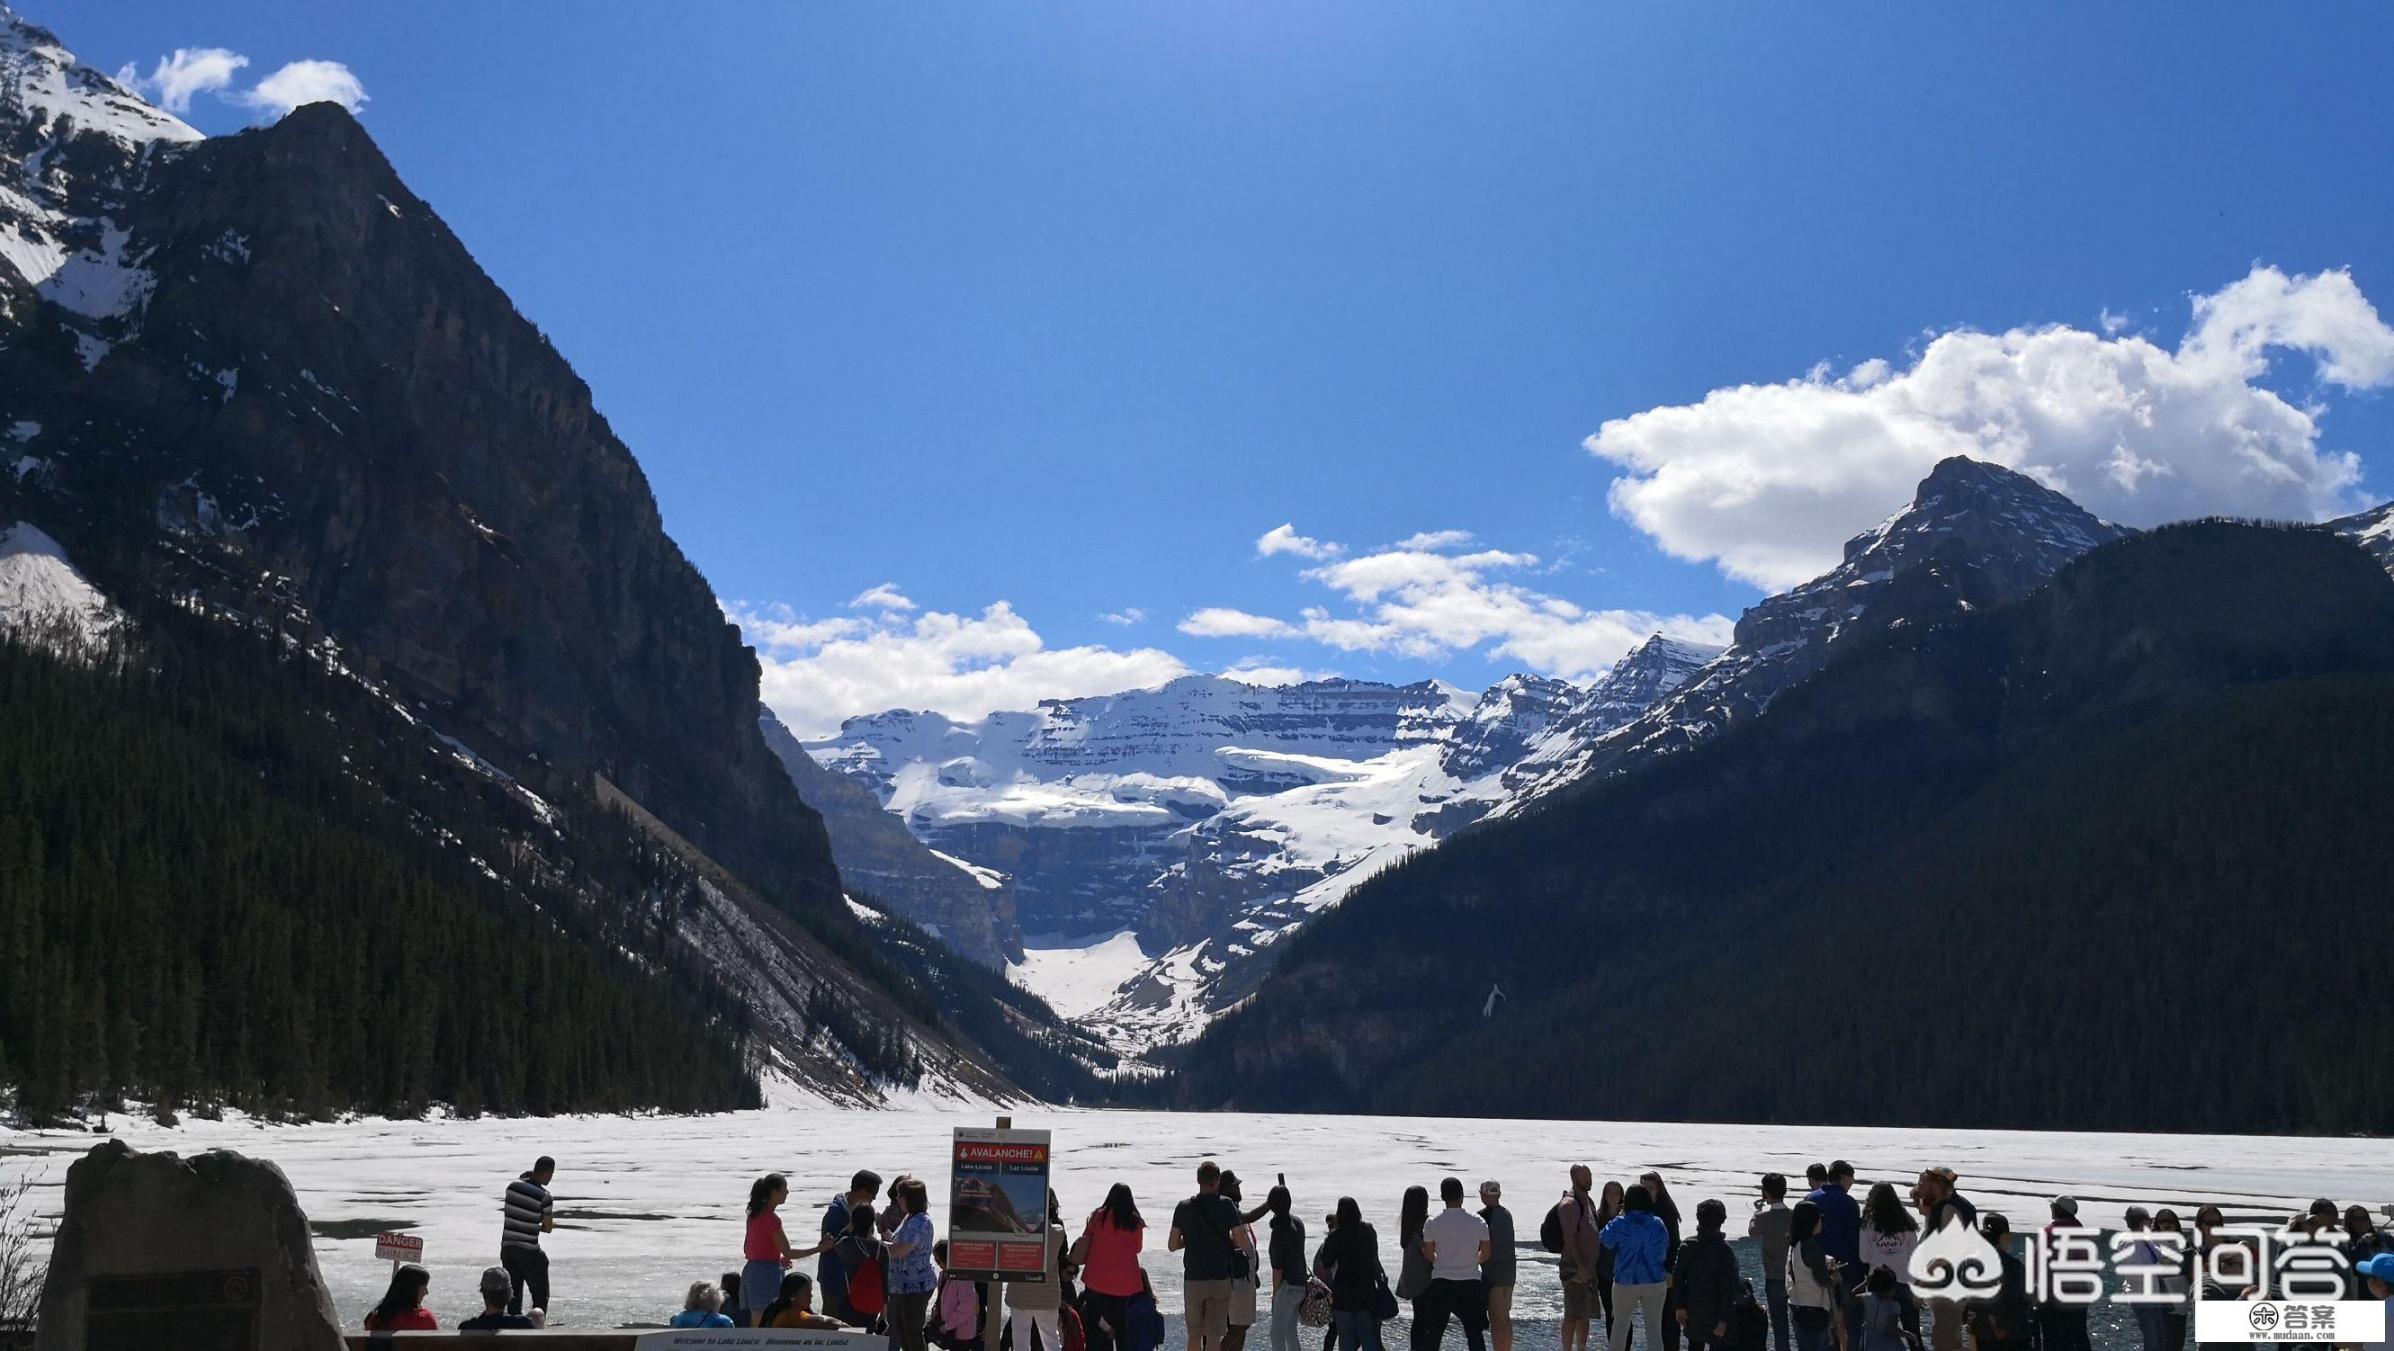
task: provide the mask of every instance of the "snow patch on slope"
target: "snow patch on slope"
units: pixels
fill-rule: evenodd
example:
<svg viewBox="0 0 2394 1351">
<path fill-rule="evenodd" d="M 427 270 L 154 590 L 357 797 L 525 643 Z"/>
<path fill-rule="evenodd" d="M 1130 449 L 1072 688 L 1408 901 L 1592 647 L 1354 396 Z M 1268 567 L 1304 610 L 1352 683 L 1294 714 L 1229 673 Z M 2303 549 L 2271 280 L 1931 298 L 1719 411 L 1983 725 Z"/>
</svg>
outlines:
<svg viewBox="0 0 2394 1351">
<path fill-rule="evenodd" d="M 54 538 L 29 523 L 17 522 L 0 529 L 0 628 L 47 636 L 60 636 L 70 642 L 96 646 L 124 623 L 124 617 L 108 599 L 80 573 Z"/>
</svg>

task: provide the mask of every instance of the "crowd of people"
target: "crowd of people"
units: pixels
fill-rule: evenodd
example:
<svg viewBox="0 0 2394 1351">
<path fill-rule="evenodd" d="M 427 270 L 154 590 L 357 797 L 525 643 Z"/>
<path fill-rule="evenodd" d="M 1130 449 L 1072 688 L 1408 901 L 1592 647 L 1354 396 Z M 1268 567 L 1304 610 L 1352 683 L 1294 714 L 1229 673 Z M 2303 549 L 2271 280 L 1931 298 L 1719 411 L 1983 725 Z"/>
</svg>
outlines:
<svg viewBox="0 0 2394 1351">
<path fill-rule="evenodd" d="M 2063 1297 L 2032 1283 L 2024 1253 L 2058 1253 L 2083 1226 L 2075 1198 L 2053 1197 L 2043 1226 L 2018 1236 L 2005 1215 L 1978 1210 L 1948 1168 L 1860 1187 L 1851 1164 L 1812 1164 L 1799 1198 L 1779 1172 L 1761 1174 L 1744 1231 L 1759 1256 L 1759 1290 L 1730 1245 L 1728 1205 L 1714 1198 L 1696 1204 L 1692 1234 L 1659 1171 L 1598 1186 L 1589 1167 L 1575 1166 L 1536 1230 L 1536 1246 L 1554 1254 L 1562 1295 L 1561 1351 L 1586 1351 L 1599 1326 L 1610 1351 L 1877 1351 L 2065 1351 L 2092 1351 L 2088 1299 Z M 992 1284 L 949 1268 L 948 1244 L 935 1236 L 925 1181 L 860 1170 L 825 1206 L 811 1242 L 793 1242 L 781 1218 L 791 1190 L 780 1173 L 756 1179 L 748 1196 L 741 1268 L 692 1285 L 668 1326 L 846 1329 L 884 1336 L 891 1351 L 1160 1351 L 1167 1329 L 1142 1261 L 1151 1229 L 1130 1187 L 1119 1183 L 1075 1226 L 1049 1192 L 1043 1277 Z M 1497 1180 L 1409 1187 L 1401 1197 L 1393 1252 L 1353 1197 L 1339 1197 L 1313 1242 L 1283 1176 L 1251 1208 L 1238 1175 L 1207 1159 L 1195 1169 L 1195 1191 L 1173 1207 L 1163 1245 L 1182 1268 L 1187 1351 L 1242 1351 L 1259 1324 L 1271 1351 L 1304 1351 L 1304 1328 L 1320 1330 L 1320 1351 L 1388 1351 L 1382 1329 L 1404 1313 L 1409 1351 L 1437 1351 L 1454 1325 L 1471 1351 L 1514 1351 L 1513 1299 L 1523 1242 Z M 2196 1302 L 2254 1298 L 2257 1286 L 2222 1279 L 2218 1249 L 2252 1240 L 2208 1204 L 2186 1225 L 2173 1210 L 2129 1206 L 2120 1239 L 2141 1351 L 2184 1351 Z M 544 1157 L 505 1189 L 499 1263 L 481 1276 L 482 1313 L 459 1324 L 467 1332 L 541 1327 L 550 1293 L 541 1236 L 554 1228 L 553 1160 Z M 2394 1324 L 2394 1241 L 2364 1208 L 2320 1200 L 2279 1227 L 2285 1242 L 2335 1249 L 2349 1299 L 2383 1301 Z M 2002 1272 L 1969 1297 L 1915 1296 L 1914 1254 L 1925 1236 L 1955 1229 L 1984 1238 Z M 433 1329 L 424 1268 L 403 1264 L 365 1324 L 371 1330 Z"/>
</svg>

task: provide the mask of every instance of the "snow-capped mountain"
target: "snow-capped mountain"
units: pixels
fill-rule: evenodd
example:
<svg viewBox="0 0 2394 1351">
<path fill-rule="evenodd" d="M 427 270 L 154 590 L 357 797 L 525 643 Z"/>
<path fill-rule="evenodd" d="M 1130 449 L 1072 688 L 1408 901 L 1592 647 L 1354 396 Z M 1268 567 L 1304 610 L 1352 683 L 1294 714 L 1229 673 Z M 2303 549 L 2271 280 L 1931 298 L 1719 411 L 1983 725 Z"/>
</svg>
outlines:
<svg viewBox="0 0 2394 1351">
<path fill-rule="evenodd" d="M 1587 688 L 1536 676 L 1511 676 L 1477 697 L 1437 681 L 1402 686 L 1336 679 L 1268 689 L 1217 676 L 1190 676 L 1151 690 L 1048 703 L 967 723 L 913 710 L 859 717 L 807 748 L 819 763 L 863 783 L 932 850 L 1009 878 L 1026 949 L 1017 978 L 1130 1053 L 1186 1038 L 1260 974 L 1251 958 L 1370 876 L 1475 819 L 1505 793 L 1499 775 L 1562 718 L 1599 733 L 1625 721 L 1714 656 L 1715 649 L 1656 637 Z"/>
<path fill-rule="evenodd" d="M 2026 475 L 1969 458 L 1952 457 L 1935 466 L 1910 504 L 1845 545 L 1843 560 L 1826 574 L 1748 608 L 1737 623 L 1732 645 L 1665 697 L 1647 699 L 1640 711 L 1600 731 L 1562 724 L 1504 774 L 1505 793 L 1490 814 L 1508 815 L 1587 775 L 1619 772 L 1709 737 L 1760 712 L 1776 694 L 1817 671 L 1840 646 L 1863 636 L 2020 599 L 2083 552 L 2133 532 L 2104 521 Z"/>
<path fill-rule="evenodd" d="M 148 255 L 117 216 L 145 188 L 158 164 L 203 138 L 201 133 L 77 61 L 50 32 L 25 22 L 0 5 L 0 151 L 12 168 L 0 188 L 0 323 L 27 321 L 37 300 L 51 303 L 53 319 L 87 370 L 132 327 L 156 279 L 143 265 Z"/>
<path fill-rule="evenodd" d="M 1388 685 L 1332 680 L 1264 690 L 1219 677 L 1188 677 L 1155 690 L 1059 702 L 961 724 L 931 712 L 896 711 L 856 719 L 807 749 L 822 765 L 862 782 L 930 848 L 1010 878 L 1027 951 L 1017 977 L 1129 1053 L 1184 1039 L 1249 989 L 1261 973 L 1254 957 L 1380 870 L 1485 818 L 1513 815 L 1587 775 L 1622 772 L 1750 718 L 1856 638 L 2019 599 L 2088 549 L 2127 534 L 2023 474 L 1958 457 L 1935 466 L 1911 503 L 1851 542 L 1829 573 L 1748 609 L 1726 650 L 1656 635 L 1588 686 L 1534 675 L 1510 675 L 1473 699 L 1443 684 Z"/>
</svg>

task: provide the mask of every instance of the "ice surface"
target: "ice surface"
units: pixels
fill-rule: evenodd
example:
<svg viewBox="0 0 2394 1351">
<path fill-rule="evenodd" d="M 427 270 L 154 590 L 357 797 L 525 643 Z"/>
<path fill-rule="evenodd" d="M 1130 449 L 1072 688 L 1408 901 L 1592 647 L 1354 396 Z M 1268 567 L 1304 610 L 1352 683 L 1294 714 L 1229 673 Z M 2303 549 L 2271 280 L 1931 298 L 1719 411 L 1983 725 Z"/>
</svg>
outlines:
<svg viewBox="0 0 2394 1351">
<path fill-rule="evenodd" d="M 1862 1178 L 1908 1181 L 1926 1164 L 1953 1166 L 1976 1202 L 2020 1221 L 2042 1218 L 2045 1200 L 2064 1191 L 2079 1198 L 2089 1222 L 2116 1227 L 2124 1205 L 2221 1203 L 2231 1216 L 2281 1217 L 2318 1196 L 2376 1207 L 2394 1198 L 2387 1143 L 2376 1140 L 1074 1111 L 1017 1110 L 1015 1124 L 1055 1132 L 1058 1194 L 1076 1226 L 1114 1180 L 1131 1184 L 1152 1224 L 1164 1225 L 1197 1160 L 1211 1154 L 1246 1178 L 1252 1199 L 1285 1171 L 1311 1238 L 1340 1195 L 1355 1195 L 1390 1247 L 1401 1190 L 1448 1176 L 1502 1181 L 1523 1244 L 1517 1316 L 1534 1322 L 1559 1316 L 1551 1256 L 1536 1247 L 1536 1228 L 1572 1161 L 1589 1162 L 1601 1179 L 1660 1169 L 1687 1214 L 1707 1195 L 1727 1200 L 1738 1233 L 1756 1174 L 1838 1156 L 1853 1160 Z M 321 1235 L 317 1255 L 346 1325 L 354 1326 L 389 1274 L 371 1255 L 371 1230 L 391 1226 L 421 1233 L 434 1279 L 429 1304 L 448 1322 L 470 1309 L 475 1274 L 496 1260 L 501 1189 L 543 1152 L 557 1157 L 558 1231 L 550 1237 L 558 1320 L 578 1327 L 663 1319 L 690 1281 L 738 1268 L 742 1207 L 750 1180 L 768 1170 L 788 1175 L 794 1196 L 786 1218 L 794 1239 L 811 1232 L 822 1205 L 857 1167 L 941 1177 L 951 1128 L 989 1123 L 989 1110 L 855 1111 L 824 1107 L 780 1107 L 731 1115 L 356 1123 L 293 1127 L 193 1120 L 174 1130 L 116 1116 L 107 1123 L 134 1147 L 187 1153 L 223 1146 L 273 1160 L 287 1172 Z M 55 1215 L 67 1164 L 97 1141 L 86 1131 L 15 1132 L 0 1159 L 0 1181 L 35 1175 L 39 1211 Z M 1156 1230 L 1145 1260 L 1168 1310 L 1178 1313 L 1179 1272 Z M 934 1186 L 934 1219 L 944 1224 L 942 1188 Z"/>
</svg>

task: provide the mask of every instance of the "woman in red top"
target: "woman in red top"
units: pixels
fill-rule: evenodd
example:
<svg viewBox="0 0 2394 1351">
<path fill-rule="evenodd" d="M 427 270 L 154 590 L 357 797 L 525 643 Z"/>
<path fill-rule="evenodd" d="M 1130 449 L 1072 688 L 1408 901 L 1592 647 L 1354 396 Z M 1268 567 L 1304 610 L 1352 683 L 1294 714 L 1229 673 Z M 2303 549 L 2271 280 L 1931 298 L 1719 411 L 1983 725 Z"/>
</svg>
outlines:
<svg viewBox="0 0 2394 1351">
<path fill-rule="evenodd" d="M 777 1209 L 788 1197 L 786 1178 L 776 1172 L 754 1182 L 748 1204 L 743 1254 L 745 1262 L 740 1281 L 742 1305 L 751 1313 L 751 1326 L 758 1325 L 756 1316 L 776 1301 L 782 1282 L 782 1275 L 796 1260 L 829 1251 L 831 1244 L 827 1241 L 801 1251 L 790 1246 Z"/>
<path fill-rule="evenodd" d="M 1101 1333 L 1112 1346 L 1127 1346 L 1127 1301 L 1142 1291 L 1142 1274 L 1138 1258 L 1143 1247 L 1144 1223 L 1128 1185 L 1117 1183 L 1112 1186 L 1103 1205 L 1087 1219 L 1074 1259 L 1082 1266 L 1083 1299 L 1080 1306 L 1094 1333 Z"/>
<path fill-rule="evenodd" d="M 424 1331 L 438 1330 L 437 1318 L 422 1305 L 430 1280 L 429 1271 L 420 1265 L 402 1264 L 396 1270 L 384 1297 L 364 1318 L 363 1327 L 370 1332 Z"/>
</svg>

